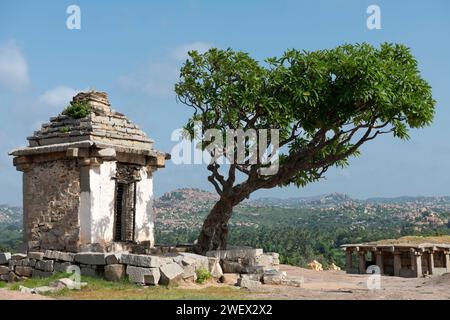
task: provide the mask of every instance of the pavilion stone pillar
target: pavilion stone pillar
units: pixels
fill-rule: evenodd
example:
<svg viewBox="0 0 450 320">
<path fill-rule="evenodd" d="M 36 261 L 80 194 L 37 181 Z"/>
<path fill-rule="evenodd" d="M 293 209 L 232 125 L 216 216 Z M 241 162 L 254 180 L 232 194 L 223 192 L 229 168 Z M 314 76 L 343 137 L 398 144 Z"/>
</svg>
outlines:
<svg viewBox="0 0 450 320">
<path fill-rule="evenodd" d="M 450 272 L 450 251 L 444 251 L 445 258 L 445 262 L 446 272 Z"/>
<path fill-rule="evenodd" d="M 380 251 L 375 251 L 376 259 L 376 265 L 378 266 L 380 270 L 380 274 L 382 275 L 384 274 L 383 263 L 383 257 L 381 249 Z"/>
<path fill-rule="evenodd" d="M 413 260 L 414 258 L 414 264 L 413 262 L 414 269 L 416 272 L 416 277 L 422 277 L 423 273 L 422 268 L 422 253 L 420 252 L 415 252 L 412 254 Z"/>
<path fill-rule="evenodd" d="M 434 271 L 434 251 L 432 250 L 430 250 L 429 255 L 429 272 L 432 276 L 435 272 Z"/>
<path fill-rule="evenodd" d="M 352 251 L 350 250 L 346 250 L 346 271 L 347 273 L 351 273 L 353 268 L 352 257 Z"/>
<path fill-rule="evenodd" d="M 361 274 L 365 274 L 366 272 L 366 262 L 365 253 L 364 251 L 360 251 L 359 254 L 359 273 Z"/>
<path fill-rule="evenodd" d="M 393 254 L 394 258 L 394 276 L 400 276 L 400 271 L 402 266 L 401 265 L 401 252 L 397 251 L 396 250 Z"/>
</svg>

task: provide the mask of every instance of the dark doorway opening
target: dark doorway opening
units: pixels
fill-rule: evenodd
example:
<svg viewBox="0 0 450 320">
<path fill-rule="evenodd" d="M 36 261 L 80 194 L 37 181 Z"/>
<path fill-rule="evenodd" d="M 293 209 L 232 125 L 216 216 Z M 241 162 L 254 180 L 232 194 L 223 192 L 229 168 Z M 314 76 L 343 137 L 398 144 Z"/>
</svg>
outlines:
<svg viewBox="0 0 450 320">
<path fill-rule="evenodd" d="M 134 242 L 135 226 L 136 200 L 136 182 L 129 183 L 125 183 L 117 181 L 116 186 L 115 206 L 114 241 L 121 242 Z"/>
</svg>

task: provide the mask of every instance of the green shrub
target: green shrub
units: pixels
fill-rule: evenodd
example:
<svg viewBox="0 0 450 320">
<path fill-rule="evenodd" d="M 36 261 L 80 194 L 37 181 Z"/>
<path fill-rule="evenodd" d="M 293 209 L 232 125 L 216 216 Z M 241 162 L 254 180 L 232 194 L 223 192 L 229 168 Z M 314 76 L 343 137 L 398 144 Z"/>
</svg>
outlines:
<svg viewBox="0 0 450 320">
<path fill-rule="evenodd" d="M 212 274 L 205 268 L 200 268 L 196 270 L 197 279 L 196 282 L 200 284 L 202 284 L 207 280 L 211 279 L 212 278 Z"/>
<path fill-rule="evenodd" d="M 68 106 L 66 108 L 63 112 L 63 114 L 76 119 L 84 118 L 85 117 L 91 113 L 91 108 L 87 102 L 74 102 L 76 103 L 72 103 Z"/>
<path fill-rule="evenodd" d="M 62 133 L 66 133 L 70 132 L 70 128 L 68 127 L 62 127 L 58 130 Z"/>
</svg>

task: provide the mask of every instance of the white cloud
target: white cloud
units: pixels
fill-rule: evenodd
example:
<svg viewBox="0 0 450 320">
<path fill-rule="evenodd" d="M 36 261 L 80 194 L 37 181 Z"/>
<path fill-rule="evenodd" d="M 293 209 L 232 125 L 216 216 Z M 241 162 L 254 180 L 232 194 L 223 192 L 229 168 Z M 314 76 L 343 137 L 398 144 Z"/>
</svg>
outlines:
<svg viewBox="0 0 450 320">
<path fill-rule="evenodd" d="M 82 90 L 76 90 L 72 88 L 62 85 L 46 91 L 38 98 L 39 102 L 45 105 L 56 108 L 63 108 L 68 105 L 72 98 L 74 96 Z"/>
<path fill-rule="evenodd" d="M 203 53 L 213 46 L 212 45 L 204 42 L 196 42 L 188 44 L 182 45 L 172 49 L 166 57 L 154 60 L 146 66 L 143 67 L 138 71 L 125 75 L 120 76 L 117 80 L 117 83 L 120 88 L 127 91 L 136 91 L 145 93 L 151 96 L 169 96 L 174 94 L 174 84 L 177 82 L 181 65 L 184 60 L 188 58 L 188 52 L 194 50 Z"/>
<path fill-rule="evenodd" d="M 29 78 L 27 62 L 19 47 L 12 41 L 10 41 L 0 46 L 0 87 L 16 91 L 21 90 L 27 87 L 30 83 L 30 78 Z"/>
<path fill-rule="evenodd" d="M 195 50 L 199 52 L 199 53 L 203 53 L 209 50 L 212 46 L 211 44 L 204 42 L 193 42 L 193 43 L 182 45 L 176 48 L 172 51 L 172 56 L 175 60 L 179 61 L 183 61 L 187 59 L 189 57 L 188 54 L 189 51 L 193 51 Z"/>
</svg>

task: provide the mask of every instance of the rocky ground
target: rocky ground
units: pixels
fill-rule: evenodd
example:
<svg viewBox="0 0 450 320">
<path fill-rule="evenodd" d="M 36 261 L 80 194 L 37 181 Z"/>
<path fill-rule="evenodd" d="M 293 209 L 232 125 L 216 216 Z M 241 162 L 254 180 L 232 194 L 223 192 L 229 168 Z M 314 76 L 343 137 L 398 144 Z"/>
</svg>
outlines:
<svg viewBox="0 0 450 320">
<path fill-rule="evenodd" d="M 253 291 L 246 291 L 245 295 L 238 298 L 262 299 L 301 300 L 356 300 L 379 299 L 397 300 L 450 299 L 450 274 L 432 278 L 406 278 L 381 276 L 381 289 L 377 290 L 369 290 L 367 287 L 367 275 L 348 275 L 343 271 L 316 271 L 285 265 L 280 266 L 281 271 L 286 271 L 290 277 L 303 277 L 304 281 L 302 287 L 283 286 L 271 285 L 264 285 Z M 50 299 L 43 296 L 34 294 L 22 293 L 5 289 L 0 289 L 0 300 L 35 299 Z M 184 289 L 197 291 L 200 290 L 205 290 L 203 286 L 191 284 Z M 217 289 L 221 287 L 228 287 L 228 285 L 222 284 L 209 284 Z M 215 291 L 220 293 L 220 289 Z M 211 298 L 217 298 L 212 295 Z"/>
</svg>

